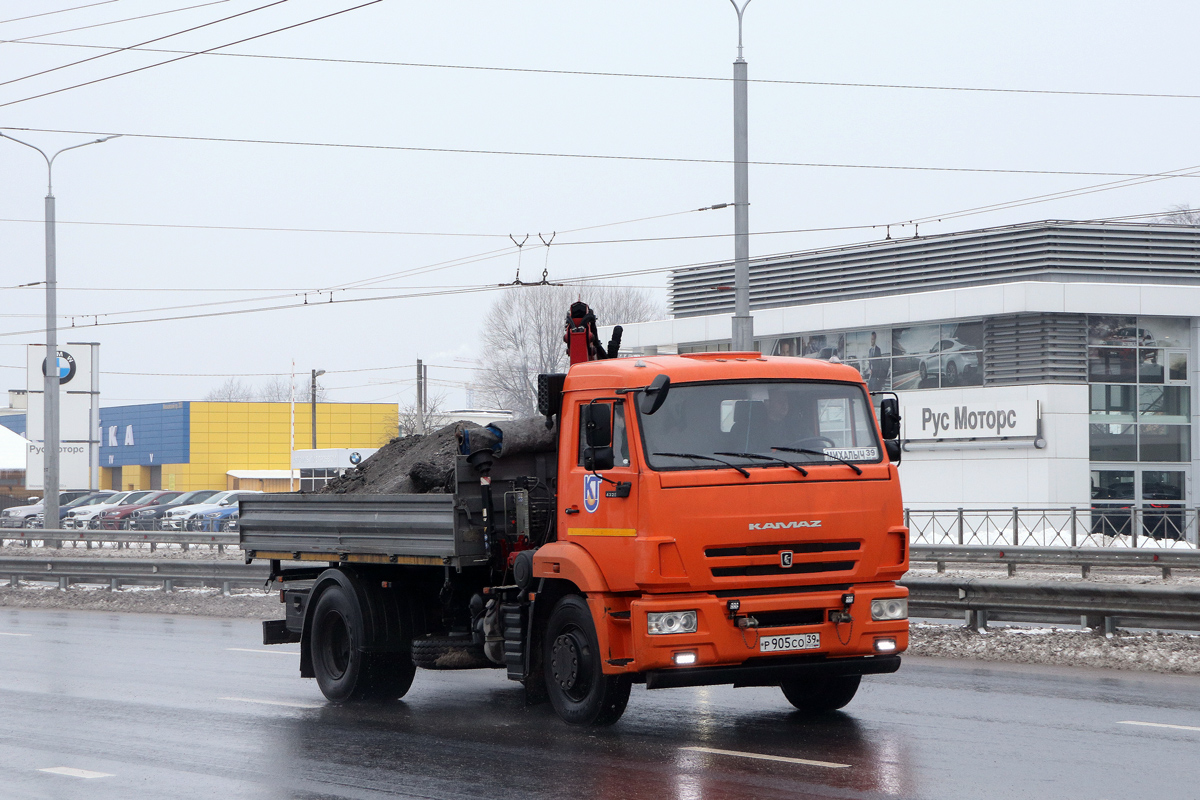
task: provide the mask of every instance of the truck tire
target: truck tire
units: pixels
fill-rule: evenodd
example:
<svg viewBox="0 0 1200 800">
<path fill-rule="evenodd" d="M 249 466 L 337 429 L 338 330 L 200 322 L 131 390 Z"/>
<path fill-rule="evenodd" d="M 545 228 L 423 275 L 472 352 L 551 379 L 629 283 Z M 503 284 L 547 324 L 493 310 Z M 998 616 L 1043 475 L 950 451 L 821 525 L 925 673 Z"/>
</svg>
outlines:
<svg viewBox="0 0 1200 800">
<path fill-rule="evenodd" d="M 550 615 L 543 640 L 545 682 L 550 701 L 558 714 L 566 723 L 582 725 L 609 725 L 615 723 L 624 713 L 630 695 L 631 675 L 603 675 L 600 651 L 592 617 L 586 601 L 577 595 L 569 595 L 560 600 Z"/>
<path fill-rule="evenodd" d="M 474 669 L 497 666 L 487 659 L 481 646 L 475 644 L 469 634 L 457 635 L 432 635 L 412 640 L 412 662 L 417 667 L 434 670 Z"/>
<path fill-rule="evenodd" d="M 391 700 L 404 696 L 410 687 L 416 670 L 404 653 L 365 653 L 360 650 L 364 639 L 364 621 L 356 600 L 340 585 L 335 584 L 328 587 L 319 597 L 312 619 L 310 648 L 315 677 L 324 696 L 332 702 L 348 702 L 360 700 Z"/>
<path fill-rule="evenodd" d="M 832 677 L 823 679 L 790 681 L 780 685 L 783 693 L 790 703 L 799 710 L 811 713 L 829 712 L 843 708 L 853 699 L 860 685 L 861 676 L 850 676 Z"/>
</svg>

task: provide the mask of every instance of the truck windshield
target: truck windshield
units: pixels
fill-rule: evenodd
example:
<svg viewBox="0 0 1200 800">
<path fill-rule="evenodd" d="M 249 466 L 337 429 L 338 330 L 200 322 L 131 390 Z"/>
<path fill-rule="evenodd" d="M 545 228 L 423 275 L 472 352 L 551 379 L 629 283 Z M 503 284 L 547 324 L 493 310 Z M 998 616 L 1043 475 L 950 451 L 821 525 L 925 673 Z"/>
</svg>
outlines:
<svg viewBox="0 0 1200 800">
<path fill-rule="evenodd" d="M 775 381 L 767 382 L 729 382 L 673 385 L 663 405 L 655 414 L 638 416 L 648 465 L 657 470 L 723 469 L 716 461 L 732 461 L 745 468 L 788 469 L 786 463 L 733 456 L 738 453 L 756 454 L 806 465 L 836 463 L 824 455 L 851 462 L 879 462 L 881 454 L 869 401 L 860 385 L 802 381 Z M 683 453 L 706 458 L 684 457 Z"/>
</svg>

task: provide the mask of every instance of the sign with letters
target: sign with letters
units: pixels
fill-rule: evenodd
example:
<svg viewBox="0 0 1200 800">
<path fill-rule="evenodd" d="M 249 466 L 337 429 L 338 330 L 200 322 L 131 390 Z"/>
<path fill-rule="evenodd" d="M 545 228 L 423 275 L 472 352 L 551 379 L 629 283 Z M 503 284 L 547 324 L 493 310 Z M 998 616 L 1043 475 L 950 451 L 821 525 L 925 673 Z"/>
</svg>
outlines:
<svg viewBox="0 0 1200 800">
<path fill-rule="evenodd" d="M 1012 402 L 968 402 L 957 404 L 907 404 L 902 408 L 903 438 L 907 440 L 965 439 L 994 439 L 1012 437 L 1034 437 L 1038 435 L 1038 403 L 1034 401 L 1016 401 Z"/>
<path fill-rule="evenodd" d="M 94 417 L 98 410 L 98 399 L 92 392 L 93 346 L 64 344 L 60 348 L 55 359 L 60 380 L 59 413 L 60 452 L 59 463 L 59 484 L 61 489 L 84 489 L 99 485 L 94 467 L 93 453 L 99 445 Z M 44 345 L 29 345 L 27 349 L 27 376 L 28 404 L 26 437 L 29 441 L 26 463 L 26 489 L 42 489 L 44 482 L 44 378 L 51 361 Z"/>
</svg>

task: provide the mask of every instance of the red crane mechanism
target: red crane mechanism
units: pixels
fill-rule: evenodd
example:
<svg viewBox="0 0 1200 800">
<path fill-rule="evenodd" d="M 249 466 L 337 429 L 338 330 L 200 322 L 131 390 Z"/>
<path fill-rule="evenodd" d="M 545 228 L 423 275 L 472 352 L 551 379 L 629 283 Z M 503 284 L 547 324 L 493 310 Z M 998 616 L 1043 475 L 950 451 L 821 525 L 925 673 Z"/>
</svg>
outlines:
<svg viewBox="0 0 1200 800">
<path fill-rule="evenodd" d="M 621 326 L 616 326 L 613 331 L 613 335 L 606 347 L 601 343 L 597 330 L 595 314 L 585 302 L 577 301 L 571 305 L 565 324 L 566 331 L 563 340 L 567 347 L 570 365 L 578 363 L 617 357 L 619 351 L 623 330 Z"/>
</svg>

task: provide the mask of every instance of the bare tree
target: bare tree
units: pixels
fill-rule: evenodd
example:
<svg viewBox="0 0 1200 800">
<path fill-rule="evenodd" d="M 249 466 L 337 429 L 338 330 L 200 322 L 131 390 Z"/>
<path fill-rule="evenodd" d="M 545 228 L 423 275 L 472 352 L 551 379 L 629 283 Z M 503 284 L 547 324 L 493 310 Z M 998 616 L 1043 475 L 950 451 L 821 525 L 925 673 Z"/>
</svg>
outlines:
<svg viewBox="0 0 1200 800">
<path fill-rule="evenodd" d="M 479 391 L 485 402 L 495 408 L 512 410 L 520 416 L 533 416 L 536 412 L 537 374 L 542 373 L 566 371 L 568 361 L 563 338 L 565 320 L 571 303 L 580 300 L 588 304 L 596 315 L 598 326 L 663 318 L 663 310 L 646 291 L 628 287 L 583 285 L 515 287 L 504 291 L 493 303 L 484 319 L 482 337 L 485 350 L 480 355 Z"/>
<path fill-rule="evenodd" d="M 248 402 L 254 399 L 254 390 L 250 385 L 235 377 L 230 377 L 218 387 L 212 390 L 204 397 L 204 401 L 215 402 Z"/>
<path fill-rule="evenodd" d="M 447 399 L 445 393 L 426 398 L 425 421 L 426 432 L 430 432 L 445 426 L 454 420 L 444 412 Z M 399 406 L 394 427 L 400 437 L 412 435 L 418 432 L 418 415 L 415 399 L 407 404 Z"/>
<path fill-rule="evenodd" d="M 1200 226 L 1200 209 L 1193 209 L 1188 203 L 1171 206 L 1164 214 L 1153 219 L 1152 222 L 1182 225 Z"/>
<path fill-rule="evenodd" d="M 290 402 L 292 398 L 292 386 L 289 380 L 277 375 L 257 389 L 251 385 L 237 378 L 231 377 L 218 387 L 207 394 L 204 399 L 211 402 Z M 295 402 L 310 403 L 311 383 L 306 378 L 296 386 Z M 327 402 L 326 390 L 318 383 L 316 396 L 318 402 Z"/>
<path fill-rule="evenodd" d="M 262 402 L 290 402 L 293 398 L 291 381 L 277 375 L 257 390 L 256 399 Z M 297 396 L 297 400 L 301 399 Z"/>
</svg>

